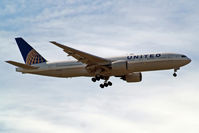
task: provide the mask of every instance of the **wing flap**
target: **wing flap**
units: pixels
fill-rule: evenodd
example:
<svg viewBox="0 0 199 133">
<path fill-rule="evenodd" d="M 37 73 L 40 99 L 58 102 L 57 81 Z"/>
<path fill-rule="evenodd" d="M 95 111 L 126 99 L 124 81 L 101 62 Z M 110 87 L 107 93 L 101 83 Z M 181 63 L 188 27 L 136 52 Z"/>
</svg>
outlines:
<svg viewBox="0 0 199 133">
<path fill-rule="evenodd" d="M 26 64 L 18 63 L 20 62 L 10 61 L 5 61 L 8 63 L 21 68 L 28 69 L 36 69 L 40 67 L 31 66 Z"/>
</svg>

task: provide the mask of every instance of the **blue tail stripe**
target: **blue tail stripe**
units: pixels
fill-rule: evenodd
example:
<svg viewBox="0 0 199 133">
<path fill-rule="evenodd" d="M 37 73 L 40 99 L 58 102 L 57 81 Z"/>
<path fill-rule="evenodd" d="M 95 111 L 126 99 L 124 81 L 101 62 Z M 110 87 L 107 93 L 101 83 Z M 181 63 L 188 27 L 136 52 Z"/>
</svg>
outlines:
<svg viewBox="0 0 199 133">
<path fill-rule="evenodd" d="M 29 52 L 33 49 L 26 41 L 21 38 L 15 38 L 16 41 L 22 55 L 24 60 L 25 63 L 26 61 L 26 59 Z"/>
<path fill-rule="evenodd" d="M 25 63 L 29 65 L 36 64 L 44 62 L 47 62 L 46 59 L 45 59 L 35 50 L 22 38 L 18 37 L 20 38 L 15 38 L 16 41 L 22 55 Z M 37 57 L 37 61 L 36 59 L 35 57 Z M 39 57 L 39 61 L 38 59 Z M 33 60 L 34 58 L 34 62 Z"/>
</svg>

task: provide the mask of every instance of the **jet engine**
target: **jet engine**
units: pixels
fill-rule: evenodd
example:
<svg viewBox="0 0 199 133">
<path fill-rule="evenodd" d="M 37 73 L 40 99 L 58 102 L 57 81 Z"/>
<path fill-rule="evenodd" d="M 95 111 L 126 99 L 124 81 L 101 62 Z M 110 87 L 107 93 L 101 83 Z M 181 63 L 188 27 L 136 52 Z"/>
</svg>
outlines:
<svg viewBox="0 0 199 133">
<path fill-rule="evenodd" d="M 128 82 L 138 82 L 142 81 L 142 74 L 139 72 L 133 72 L 135 73 L 130 73 L 127 75 L 121 77 L 121 79 L 122 79 Z"/>
<path fill-rule="evenodd" d="M 111 66 L 112 70 L 112 72 L 114 75 L 118 75 L 118 76 L 126 74 L 127 70 L 127 61 L 123 60 L 120 60 L 112 62 Z"/>
</svg>

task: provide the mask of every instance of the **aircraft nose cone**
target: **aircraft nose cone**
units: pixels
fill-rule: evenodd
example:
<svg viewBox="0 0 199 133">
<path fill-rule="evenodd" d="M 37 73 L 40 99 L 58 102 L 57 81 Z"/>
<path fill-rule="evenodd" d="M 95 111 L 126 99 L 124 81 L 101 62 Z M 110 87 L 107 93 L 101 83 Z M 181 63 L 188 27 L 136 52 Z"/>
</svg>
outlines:
<svg viewBox="0 0 199 133">
<path fill-rule="evenodd" d="M 187 63 L 190 63 L 191 61 L 191 59 L 189 57 L 187 60 Z"/>
</svg>

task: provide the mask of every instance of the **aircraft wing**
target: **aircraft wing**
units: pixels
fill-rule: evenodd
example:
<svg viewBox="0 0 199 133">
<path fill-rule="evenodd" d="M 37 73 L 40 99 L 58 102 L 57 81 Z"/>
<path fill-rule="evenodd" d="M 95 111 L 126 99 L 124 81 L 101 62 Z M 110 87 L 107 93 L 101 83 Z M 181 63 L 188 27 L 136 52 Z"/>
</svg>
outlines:
<svg viewBox="0 0 199 133">
<path fill-rule="evenodd" d="M 69 55 L 67 56 L 72 56 L 78 60 L 80 62 L 84 63 L 88 65 L 94 65 L 101 64 L 101 65 L 110 63 L 111 61 L 97 56 L 93 55 L 90 54 L 79 50 L 77 50 L 73 48 L 60 44 L 54 41 L 50 41 L 50 42 L 59 47 L 63 49 L 63 51 L 67 53 Z"/>
</svg>

